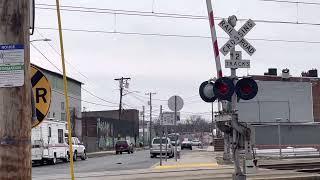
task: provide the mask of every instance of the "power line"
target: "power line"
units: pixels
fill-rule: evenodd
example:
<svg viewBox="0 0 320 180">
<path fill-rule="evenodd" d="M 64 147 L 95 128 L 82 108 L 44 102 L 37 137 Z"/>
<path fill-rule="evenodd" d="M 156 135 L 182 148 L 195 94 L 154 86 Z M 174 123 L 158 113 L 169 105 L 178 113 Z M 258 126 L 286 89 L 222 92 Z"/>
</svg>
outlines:
<svg viewBox="0 0 320 180">
<path fill-rule="evenodd" d="M 140 95 L 137 93 L 133 91 L 129 91 L 128 89 L 128 92 L 135 94 L 135 95 L 140 97 L 141 98 L 148 99 L 150 98 Z M 152 100 L 161 101 L 165 102 L 168 100 L 160 99 L 153 98 Z M 141 99 L 140 98 L 140 100 L 141 100 Z"/>
<path fill-rule="evenodd" d="M 39 53 L 53 66 L 61 73 L 63 72 L 50 60 L 35 46 L 32 42 L 30 43 L 33 48 Z"/>
<path fill-rule="evenodd" d="M 66 11 L 78 12 L 87 13 L 96 13 L 120 15 L 137 16 L 148 17 L 148 16 L 152 17 L 165 18 L 186 19 L 203 20 L 207 20 L 208 18 L 207 16 L 197 15 L 184 14 L 172 13 L 159 13 L 144 11 L 138 11 L 122 10 L 112 9 L 100 8 L 96 8 L 80 6 L 62 6 L 61 10 Z M 283 24 L 301 25 L 320 26 L 320 23 L 299 22 L 289 21 L 264 20 L 260 19 L 253 19 L 254 22 L 261 23 Z M 294 3 L 307 4 L 320 5 L 320 3 L 299 2 L 295 1 L 295 2 L 291 1 L 279 0 L 259 0 L 262 1 L 279 2 Z M 36 4 L 39 5 L 35 8 L 42 9 L 51 10 L 55 10 L 55 5 L 45 4 Z M 220 17 L 215 17 L 216 20 L 221 20 L 224 18 Z M 249 19 L 244 19 L 240 18 L 237 20 L 242 21 L 246 21 Z M 44 7 L 37 7 L 39 6 L 46 6 Z"/>
<path fill-rule="evenodd" d="M 270 2 L 285 3 L 294 4 L 298 4 L 313 5 L 320 5 L 320 3 L 312 2 L 306 2 L 294 1 L 280 0 L 261 0 L 259 1 Z"/>
<path fill-rule="evenodd" d="M 102 8 L 89 7 L 79 6 L 61 6 L 61 10 L 64 11 L 78 12 L 91 13 L 92 13 L 113 14 L 139 16 L 164 17 L 162 18 L 175 18 L 196 19 L 208 19 L 207 16 L 197 15 L 186 14 L 172 13 L 166 13 L 154 12 L 142 11 L 122 10 L 118 9 Z M 37 4 L 36 8 L 39 9 L 52 10 L 56 10 L 55 5 L 45 4 Z M 216 17 L 216 19 L 223 19 L 220 17 Z M 40 6 L 45 6 L 43 7 Z"/>
<path fill-rule="evenodd" d="M 108 107 L 116 107 L 118 106 L 113 106 L 102 104 L 97 103 L 89 101 L 84 100 L 79 98 L 74 97 L 69 95 L 68 97 L 74 99 L 79 100 L 86 103 L 96 105 Z M 51 90 L 60 94 L 64 95 L 65 94 L 61 92 L 54 89 Z"/>
<path fill-rule="evenodd" d="M 203 20 L 207 19 L 206 17 L 202 17 L 182 16 L 177 16 L 165 15 L 155 14 L 157 13 L 149 14 L 143 14 L 133 13 L 115 12 L 102 12 L 90 10 L 80 10 L 70 9 L 62 8 L 59 10 L 73 12 L 91 13 L 106 14 L 123 15 L 133 16 L 148 17 L 168 18 L 183 19 L 199 19 Z M 56 10 L 55 8 L 37 7 L 36 8 L 36 9 L 49 10 Z M 219 18 L 220 20 L 223 18 Z"/>
<path fill-rule="evenodd" d="M 117 103 L 109 101 L 99 97 L 100 96 L 98 96 L 94 94 L 88 90 L 84 88 L 81 87 L 84 91 L 88 93 L 94 97 L 96 97 L 96 98 L 108 103 L 113 104 L 117 104 Z"/>
<path fill-rule="evenodd" d="M 113 31 L 95 30 L 77 29 L 65 28 L 62 30 L 66 31 L 77 32 L 94 33 L 111 34 L 115 34 L 132 35 L 150 36 L 173 37 L 177 37 L 188 38 L 205 38 L 203 39 L 212 38 L 208 36 L 190 35 L 172 34 L 151 33 L 143 33 L 135 32 Z M 45 27 L 36 27 L 37 29 L 50 30 L 58 30 L 57 28 Z"/>
<path fill-rule="evenodd" d="M 112 34 L 132 35 L 143 36 L 150 36 L 169 37 L 188 38 L 195 38 L 208 39 L 212 38 L 210 36 L 192 35 L 172 34 L 152 33 L 129 32 L 111 31 L 95 30 L 75 29 L 65 28 L 64 31 L 76 32 L 93 33 Z M 276 39 L 260 38 L 246 38 L 246 39 L 254 41 L 258 41 L 275 42 L 295 43 L 317 44 L 320 44 L 320 41 L 315 41 L 295 40 Z M 58 30 L 57 28 L 43 27 L 36 27 L 37 29 L 52 30 Z M 217 38 L 224 39 L 229 39 L 229 37 L 219 37 Z"/>
<path fill-rule="evenodd" d="M 154 98 L 153 100 L 165 102 L 167 102 L 169 100 L 159 99 Z"/>
<path fill-rule="evenodd" d="M 30 43 L 34 49 L 38 52 L 52 65 L 60 72 L 62 73 L 62 71 L 50 60 L 48 60 L 50 59 L 46 57 L 34 44 Z M 108 103 L 113 104 L 118 104 L 104 99 L 98 96 L 86 89 L 82 87 L 80 88 L 83 90 L 94 97 Z"/>
<path fill-rule="evenodd" d="M 196 114 L 194 115 L 200 114 L 204 115 L 209 114 L 211 114 L 211 112 L 192 112 L 184 111 L 180 111 L 181 113 L 190 114 Z"/>
<path fill-rule="evenodd" d="M 77 72 L 82 76 L 87 79 L 90 79 L 82 73 L 74 66 L 69 62 L 66 60 L 67 63 Z M 46 41 L 47 43 L 54 51 L 56 53 L 60 56 L 62 55 L 58 52 L 58 51 L 50 42 Z M 41 33 L 40 32 L 38 29 L 36 29 L 37 33 L 43 38 L 45 38 L 45 36 Z"/>
<path fill-rule="evenodd" d="M 195 94 L 195 95 L 184 98 L 185 100 L 189 99 L 193 99 L 195 97 L 199 97 L 199 94 Z"/>
<path fill-rule="evenodd" d="M 137 100 L 138 100 L 144 104 L 141 105 L 144 105 L 148 103 L 144 100 L 143 100 L 131 93 L 129 94 L 128 95 L 136 99 Z"/>
<path fill-rule="evenodd" d="M 60 72 L 62 73 L 62 71 L 51 61 L 37 48 L 32 44 L 33 47 L 48 61 Z M 105 102 L 113 104 L 118 104 L 110 101 L 108 101 L 106 100 L 97 96 L 88 90 L 82 87 L 81 87 L 84 91 L 97 98 Z M 80 74 L 84 77 L 88 79 L 88 77 L 84 75 L 79 71 L 72 65 L 67 60 L 67 63 L 71 66 Z M 47 42 L 54 51 L 60 56 L 62 55 L 48 42 Z M 36 31 L 38 32 L 40 36 L 44 37 L 38 30 Z"/>
</svg>

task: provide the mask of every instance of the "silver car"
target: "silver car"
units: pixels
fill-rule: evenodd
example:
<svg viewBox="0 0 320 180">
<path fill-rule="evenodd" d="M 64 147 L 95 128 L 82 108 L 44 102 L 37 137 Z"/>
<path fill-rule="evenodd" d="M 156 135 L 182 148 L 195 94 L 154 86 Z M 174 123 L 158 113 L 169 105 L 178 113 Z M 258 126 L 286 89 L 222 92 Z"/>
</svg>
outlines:
<svg viewBox="0 0 320 180">
<path fill-rule="evenodd" d="M 162 155 L 166 155 L 170 157 L 170 158 L 174 157 L 174 149 L 169 138 L 162 138 Z M 158 136 L 157 138 L 153 138 L 152 143 L 152 145 L 150 149 L 150 156 L 151 158 L 155 158 L 158 155 L 160 155 L 160 139 Z M 167 143 L 167 147 L 166 149 L 166 145 Z"/>
</svg>

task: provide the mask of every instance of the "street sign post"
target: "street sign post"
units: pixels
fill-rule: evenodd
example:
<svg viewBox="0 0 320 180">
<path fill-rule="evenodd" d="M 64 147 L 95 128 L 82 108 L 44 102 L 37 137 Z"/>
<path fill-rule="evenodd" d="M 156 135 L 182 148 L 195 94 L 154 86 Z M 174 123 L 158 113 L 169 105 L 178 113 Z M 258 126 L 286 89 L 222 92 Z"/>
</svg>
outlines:
<svg viewBox="0 0 320 180">
<path fill-rule="evenodd" d="M 177 95 L 170 97 L 168 101 L 168 106 L 170 110 L 174 111 L 174 115 L 175 121 L 174 120 L 175 132 L 175 149 L 174 151 L 175 159 L 177 162 L 177 137 L 176 139 L 177 135 L 176 133 L 177 129 L 176 125 L 177 119 L 177 111 L 180 111 L 183 107 L 184 103 L 182 98 L 179 96 L 175 96 Z"/>
<path fill-rule="evenodd" d="M 33 94 L 35 102 L 36 120 L 32 122 L 32 127 L 36 127 L 38 125 L 43 121 L 47 114 L 49 110 L 51 101 L 51 88 L 50 84 L 48 80 L 42 72 L 36 67 L 32 65 L 31 66 L 31 81 Z"/>
</svg>

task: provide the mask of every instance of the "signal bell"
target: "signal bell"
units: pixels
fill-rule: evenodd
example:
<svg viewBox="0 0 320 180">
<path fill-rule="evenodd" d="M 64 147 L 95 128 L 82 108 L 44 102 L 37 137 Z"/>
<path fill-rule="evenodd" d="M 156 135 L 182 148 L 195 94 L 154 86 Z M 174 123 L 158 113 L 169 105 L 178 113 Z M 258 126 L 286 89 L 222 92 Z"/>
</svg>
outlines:
<svg viewBox="0 0 320 180">
<path fill-rule="evenodd" d="M 199 93 L 202 100 L 209 103 L 212 102 L 214 102 L 216 100 L 216 96 L 215 96 L 213 91 L 214 85 L 214 83 L 206 81 L 205 81 L 200 85 L 199 89 Z"/>
<path fill-rule="evenodd" d="M 258 86 L 256 82 L 256 81 L 251 78 L 244 78 L 240 80 L 239 80 L 236 85 L 235 90 L 238 97 L 239 98 L 245 100 L 249 100 L 254 98 L 257 94 L 258 90 Z"/>
<path fill-rule="evenodd" d="M 223 77 L 216 80 L 215 85 L 213 89 L 214 93 L 220 101 L 221 100 L 226 100 L 231 101 L 232 96 L 234 92 L 234 86 L 233 82 L 230 78 L 224 77 Z"/>
</svg>

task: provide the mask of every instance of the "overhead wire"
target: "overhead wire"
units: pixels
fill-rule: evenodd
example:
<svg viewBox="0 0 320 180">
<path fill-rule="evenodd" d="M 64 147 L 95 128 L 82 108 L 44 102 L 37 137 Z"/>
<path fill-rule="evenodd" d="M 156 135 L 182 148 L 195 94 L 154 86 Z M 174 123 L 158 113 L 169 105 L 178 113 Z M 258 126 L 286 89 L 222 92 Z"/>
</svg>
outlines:
<svg viewBox="0 0 320 180">
<path fill-rule="evenodd" d="M 212 38 L 210 36 L 192 35 L 172 34 L 152 33 L 129 32 L 125 32 L 115 31 L 117 32 L 112 31 L 96 30 L 76 29 L 64 28 L 63 30 L 65 31 L 76 32 L 95 33 L 112 34 L 134 35 L 143 36 L 150 36 L 169 37 L 189 38 L 195 38 L 208 39 Z M 259 38 L 245 38 L 248 40 L 257 41 L 276 42 L 296 43 L 316 44 L 320 44 L 320 41 L 316 41 L 296 40 L 291 40 L 279 39 Z M 58 30 L 57 28 L 45 27 L 36 27 L 37 29 L 52 30 Z M 229 37 L 219 37 L 217 38 L 224 39 L 229 39 Z"/>
<path fill-rule="evenodd" d="M 294 4 L 298 4 L 313 5 L 319 5 L 320 7 L 320 3 L 312 2 L 297 1 L 293 1 L 281 0 L 261 0 L 259 1 L 270 2 L 285 3 Z"/>
<path fill-rule="evenodd" d="M 81 6 L 61 6 L 61 10 L 64 11 L 81 12 L 92 13 L 113 14 L 123 15 L 144 16 L 158 17 L 171 18 L 175 18 L 196 19 L 208 19 L 207 16 L 197 15 L 186 14 L 172 13 L 165 13 L 157 12 L 143 11 L 123 10 L 118 9 L 102 8 L 89 7 Z M 39 9 L 52 10 L 56 10 L 54 5 L 46 4 L 36 4 L 36 8 Z M 220 17 L 216 17 L 216 19 L 223 19 Z"/>
<path fill-rule="evenodd" d="M 81 87 L 84 91 L 97 98 L 103 101 L 109 103 L 116 104 L 118 103 L 111 102 L 97 96 L 90 91 L 82 87 Z M 49 60 L 39 49 L 34 46 L 33 47 L 40 53 L 41 53 L 42 56 L 46 58 L 45 59 L 51 63 L 57 70 L 62 73 L 62 71 Z M 71 62 L 66 61 L 74 70 L 87 79 L 90 79 L 82 73 L 70 63 Z M 46 41 L 47 43 L 54 51 L 55 52 L 60 56 L 62 55 L 58 52 L 58 51 L 52 44 L 47 41 Z M 37 32 L 41 37 L 45 38 L 45 36 L 41 33 L 40 32 L 37 28 L 36 30 Z"/>
<path fill-rule="evenodd" d="M 56 66 L 50 59 L 45 56 L 47 55 L 44 55 L 44 53 L 32 43 L 30 43 L 33 48 L 39 53 L 53 66 L 61 73 L 62 73 L 62 72 L 59 67 Z M 117 104 L 119 103 L 115 103 L 104 99 L 96 95 L 90 91 L 82 87 L 80 88 L 92 96 L 96 98 L 101 100 L 102 101 L 112 104 Z"/>
<path fill-rule="evenodd" d="M 148 14 L 144 15 L 138 14 L 125 14 L 129 12 L 132 13 L 151 13 L 149 12 L 136 11 L 118 10 L 110 9 L 92 8 L 69 6 L 64 6 L 64 8 L 81 8 L 95 10 L 105 10 L 116 11 L 110 13 L 115 14 L 119 14 L 130 15 L 147 16 L 151 16 L 158 17 L 159 14 L 162 17 L 178 18 L 199 19 L 207 19 L 207 17 L 205 16 L 186 15 L 180 14 L 158 13 Z M 211 38 L 208 36 L 202 36 L 186 35 L 172 34 L 150 33 L 128 32 L 113 32 L 109 31 L 91 30 L 87 30 L 65 29 L 63 30 L 72 31 L 84 32 L 101 33 L 109 33 L 118 34 L 131 35 L 152 36 L 160 36 L 171 37 L 192 38 Z M 276 39 L 256 38 L 248 38 L 248 40 L 264 41 L 275 42 L 299 43 L 303 43 L 318 44 L 320 43 L 320 41 L 312 41 L 292 40 Z M 317 26 L 320 25 L 320 24 L 316 23 L 303 23 L 299 22 L 281 21 L 259 20 L 254 20 L 257 22 L 270 23 L 291 24 L 298 24 L 313 25 Z M 292 2 L 279 0 L 260 0 L 263 1 L 284 2 L 291 3 L 312 4 L 319 4 L 317 3 Z M 166 101 L 168 100 L 156 99 L 152 99 L 155 100 L 162 101 Z M 50 27 L 51 30 L 55 30 L 57 29 L 51 28 Z M 220 38 L 228 39 L 229 38 L 221 37 Z M 44 4 L 36 4 L 39 5 L 46 5 Z M 48 29 L 50 28 L 42 28 L 42 29 Z M 175 16 L 179 16 L 180 17 L 175 17 Z M 41 29 L 40 27 L 37 29 Z M 72 10 L 75 11 L 77 10 Z M 241 19 L 244 20 L 246 19 Z"/>
<path fill-rule="evenodd" d="M 176 13 L 160 13 L 144 11 L 119 10 L 115 9 L 100 8 L 96 8 L 80 6 L 62 6 L 62 11 L 82 12 L 83 13 L 99 13 L 124 15 L 133 16 L 139 16 L 146 17 L 146 16 L 162 18 L 188 19 L 203 20 L 207 20 L 208 18 L 207 16 L 199 15 L 182 14 Z M 291 21 L 266 20 L 260 19 L 252 19 L 254 22 L 261 23 L 285 24 L 300 25 L 320 26 L 320 23 L 303 22 Z M 318 5 L 319 3 L 299 2 L 297 1 L 293 2 L 282 0 L 261 0 L 259 1 L 280 2 L 292 3 L 309 4 Z M 36 8 L 40 9 L 55 10 L 54 5 L 46 4 L 37 4 Z M 239 21 L 246 21 L 249 19 L 242 18 L 238 18 Z M 222 17 L 215 17 L 215 20 L 221 20 L 224 18 Z M 45 6 L 43 7 L 38 7 L 40 6 Z"/>
<path fill-rule="evenodd" d="M 143 100 L 131 93 L 129 94 L 127 95 L 131 97 L 132 97 L 139 101 L 143 103 L 143 105 L 147 104 L 147 102 Z"/>
<path fill-rule="evenodd" d="M 87 76 L 82 73 L 73 65 L 68 61 L 66 59 L 67 64 L 70 65 L 71 69 L 72 68 L 79 74 L 83 77 L 87 79 L 89 79 Z M 45 42 L 54 50 L 54 52 L 60 56 L 61 56 L 60 52 L 58 52 L 58 50 L 48 41 Z M 43 38 L 47 38 L 38 30 L 40 29 L 36 29 L 37 33 Z"/>
<path fill-rule="evenodd" d="M 100 106 L 111 107 L 116 107 L 118 106 L 114 106 L 103 104 L 101 104 L 85 100 L 84 100 L 80 98 L 75 97 L 68 95 L 68 97 L 72 99 L 79 100 L 86 103 Z M 65 94 L 57 90 L 53 89 L 51 90 L 62 95 L 63 95 Z"/>
</svg>

